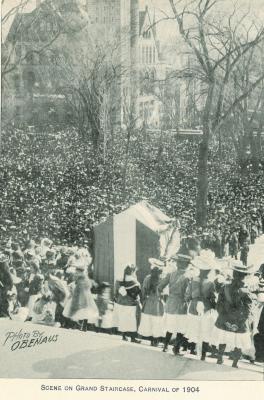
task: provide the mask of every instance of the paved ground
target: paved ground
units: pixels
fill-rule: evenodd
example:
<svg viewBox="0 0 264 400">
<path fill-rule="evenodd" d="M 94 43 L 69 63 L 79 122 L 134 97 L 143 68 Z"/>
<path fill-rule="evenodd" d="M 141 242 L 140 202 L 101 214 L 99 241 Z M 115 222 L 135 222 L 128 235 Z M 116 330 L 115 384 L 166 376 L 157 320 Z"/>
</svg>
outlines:
<svg viewBox="0 0 264 400">
<path fill-rule="evenodd" d="M 259 267 L 263 262 L 264 264 L 264 235 L 263 235 L 257 239 L 254 245 L 251 245 L 248 257 L 248 265 L 253 265 L 257 267 Z"/>
<path fill-rule="evenodd" d="M 226 380 L 264 380 L 264 366 L 255 366 L 241 362 L 238 370 L 231 368 L 231 361 L 225 359 L 225 365 L 219 366 L 215 364 L 215 359 L 202 362 L 190 357 L 175 357 L 171 354 L 163 354 L 160 349 L 154 349 L 147 345 L 140 345 L 122 342 L 121 337 L 92 333 L 86 333 L 46 327 L 29 323 L 18 323 L 7 320 L 0 320 L 0 378 L 101 378 L 124 379 L 161 379 Z M 29 332 L 32 339 L 32 332 L 37 330 L 43 332 L 43 337 L 47 336 L 49 338 L 58 335 L 57 341 L 44 343 L 32 347 L 11 351 L 11 345 L 18 340 L 10 341 L 3 345 L 8 332 Z M 256 241 L 255 245 L 251 246 L 248 261 L 258 267 L 264 260 L 264 235 Z"/>
<path fill-rule="evenodd" d="M 227 365 L 217 366 L 214 359 L 209 362 L 202 362 L 194 359 L 183 357 L 175 357 L 171 354 L 165 354 L 159 349 L 154 349 L 149 346 L 122 342 L 121 337 L 90 333 L 85 333 L 54 328 L 42 327 L 29 323 L 23 324 L 1 319 L 0 324 L 0 378 L 100 378 L 123 379 L 161 379 L 226 380 L 263 380 L 263 368 L 242 364 L 242 368 L 236 370 Z M 40 344 L 30 348 L 18 349 L 11 352 L 10 346 L 18 340 L 9 341 L 3 346 L 8 331 L 19 332 L 20 330 L 31 333 L 35 330 L 41 330 L 43 337 L 58 335 L 58 341 Z M 230 365 L 230 361 L 225 362 Z"/>
</svg>

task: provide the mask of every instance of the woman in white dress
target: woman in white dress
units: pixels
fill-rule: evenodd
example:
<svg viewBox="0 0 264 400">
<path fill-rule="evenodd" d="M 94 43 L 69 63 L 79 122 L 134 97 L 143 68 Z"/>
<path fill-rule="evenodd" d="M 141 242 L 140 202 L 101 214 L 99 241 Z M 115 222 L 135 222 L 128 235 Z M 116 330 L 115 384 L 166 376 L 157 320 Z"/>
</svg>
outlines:
<svg viewBox="0 0 264 400">
<path fill-rule="evenodd" d="M 211 335 L 217 315 L 215 310 L 216 304 L 216 291 L 214 282 L 216 275 L 216 270 L 219 266 L 212 251 L 208 250 L 202 250 L 199 257 L 198 256 L 191 261 L 192 265 L 200 272 L 190 283 L 186 293 L 187 300 L 190 301 L 188 312 L 188 319 L 186 331 L 186 336 L 191 344 L 191 351 L 194 355 L 197 345 L 202 346 L 202 355 L 201 359 L 205 361 L 206 353 L 209 349 L 209 344 L 211 341 Z"/>
<path fill-rule="evenodd" d="M 96 325 L 98 321 L 99 317 L 99 313 L 91 291 L 92 286 L 87 274 L 87 269 L 81 259 L 75 263 L 76 272 L 75 275 L 75 281 L 73 285 L 72 291 L 72 295 L 67 302 L 63 311 L 63 316 L 70 319 L 75 322 L 82 321 L 82 328 L 85 332 L 87 330 L 88 324 L 92 325 Z"/>
<path fill-rule="evenodd" d="M 131 342 L 139 342 L 136 338 L 137 336 L 138 320 L 137 315 L 140 305 L 140 298 L 141 292 L 140 285 L 137 280 L 136 273 L 136 268 L 133 266 L 127 266 L 124 271 L 124 276 L 123 281 L 117 283 L 115 300 L 114 307 L 114 325 L 122 335 L 123 340 L 128 341 L 127 336 L 131 336 Z"/>
</svg>

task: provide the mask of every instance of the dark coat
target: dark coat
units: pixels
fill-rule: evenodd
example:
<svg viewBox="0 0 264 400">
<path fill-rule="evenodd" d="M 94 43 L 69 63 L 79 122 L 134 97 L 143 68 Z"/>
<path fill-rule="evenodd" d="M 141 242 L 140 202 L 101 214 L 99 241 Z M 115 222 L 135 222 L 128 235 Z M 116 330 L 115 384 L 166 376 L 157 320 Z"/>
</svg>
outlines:
<svg viewBox="0 0 264 400">
<path fill-rule="evenodd" d="M 193 315 L 198 315 L 198 312 L 196 311 L 197 305 L 197 303 L 201 301 L 202 297 L 201 296 L 201 287 L 200 278 L 198 277 L 193 279 L 189 282 L 189 283 L 186 290 L 185 297 L 186 300 L 189 305 L 188 312 Z"/>
<path fill-rule="evenodd" d="M 166 304 L 165 308 L 165 312 L 169 314 L 178 314 L 182 315 L 187 314 L 187 302 L 185 296 L 186 291 L 189 281 L 189 279 L 184 276 L 185 270 L 180 269 L 167 275 L 160 283 L 158 287 L 159 291 L 162 291 L 169 284 L 169 295 Z"/>
<path fill-rule="evenodd" d="M 10 273 L 8 265 L 4 263 L 1 263 L 0 266 L 0 317 L 6 317 L 9 315 L 8 308 L 9 306 L 7 298 L 7 292 L 12 289 L 13 285 L 13 282 L 12 277 Z"/>
<path fill-rule="evenodd" d="M 204 312 L 206 312 L 212 309 L 215 309 L 216 307 L 216 289 L 215 284 L 207 279 L 204 279 L 201 285 L 201 300 L 203 301 L 204 307 Z"/>
<path fill-rule="evenodd" d="M 158 290 L 158 282 L 155 288 L 151 288 L 150 285 L 151 276 L 149 274 L 144 280 L 142 290 L 143 305 L 142 312 L 145 314 L 157 316 L 162 316 L 164 313 L 164 307 L 163 303 L 160 298 L 160 293 Z"/>
<path fill-rule="evenodd" d="M 251 314 L 252 302 L 252 298 L 249 291 L 243 286 L 243 282 L 238 281 L 234 280 L 230 284 L 224 285 L 219 294 L 217 304 L 218 317 L 216 321 L 216 327 L 223 330 L 236 333 L 244 333 L 249 331 L 249 318 Z"/>
<path fill-rule="evenodd" d="M 140 284 L 136 281 L 118 281 L 116 285 L 116 291 L 115 300 L 119 305 L 130 306 L 137 306 L 139 302 L 139 298 L 141 294 Z M 121 287 L 125 287 L 127 294 L 124 296 L 118 292 Z"/>
</svg>

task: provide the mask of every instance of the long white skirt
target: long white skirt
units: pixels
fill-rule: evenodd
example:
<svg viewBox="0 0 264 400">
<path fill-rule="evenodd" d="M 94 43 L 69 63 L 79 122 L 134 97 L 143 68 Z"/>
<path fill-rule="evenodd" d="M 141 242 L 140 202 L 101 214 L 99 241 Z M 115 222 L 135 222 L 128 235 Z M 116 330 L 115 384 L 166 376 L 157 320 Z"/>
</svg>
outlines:
<svg viewBox="0 0 264 400">
<path fill-rule="evenodd" d="M 79 321 L 87 320 L 89 324 L 96 324 L 99 318 L 99 313 L 95 307 L 88 307 L 80 309 L 72 315 L 71 315 L 70 311 L 71 305 L 71 298 L 66 304 L 63 311 L 63 316 L 67 317 L 76 322 Z"/>
<path fill-rule="evenodd" d="M 12 320 L 21 322 L 25 322 L 28 316 L 29 311 L 27 307 L 21 307 L 16 314 L 12 313 L 10 313 L 10 316 Z"/>
<path fill-rule="evenodd" d="M 105 314 L 102 316 L 102 320 L 101 327 L 105 329 L 109 329 L 113 327 L 113 311 L 111 310 L 107 310 Z"/>
<path fill-rule="evenodd" d="M 113 326 L 117 328 L 119 332 L 136 332 L 137 330 L 137 326 L 136 311 L 137 307 L 135 306 L 126 306 L 115 303 L 114 305 L 113 318 Z"/>
<path fill-rule="evenodd" d="M 187 314 L 179 315 L 181 314 L 172 314 L 166 313 L 165 316 L 165 328 L 166 332 L 175 333 L 180 333 L 184 335 L 185 335 L 186 330 L 187 326 Z"/>
<path fill-rule="evenodd" d="M 251 347 L 251 337 L 250 332 L 243 333 L 239 333 L 231 332 L 220 329 L 215 326 L 213 329 L 212 334 L 211 344 L 217 346 L 221 344 L 225 344 L 226 346 L 226 351 L 231 351 L 235 349 L 236 348 L 240 349 L 244 352 L 250 351 Z"/>
<path fill-rule="evenodd" d="M 186 324 L 185 336 L 189 341 L 191 343 L 200 343 L 201 339 L 201 316 L 190 314 L 187 315 Z"/>
<path fill-rule="evenodd" d="M 212 334 L 218 314 L 216 310 L 210 310 L 208 311 L 202 315 L 201 319 L 200 336 L 200 342 L 212 343 Z"/>
<path fill-rule="evenodd" d="M 166 333 L 164 327 L 164 316 L 158 316 L 142 313 L 141 316 L 141 320 L 140 325 L 138 331 L 139 334 L 145 337 L 153 337 L 155 338 L 164 337 Z"/>
</svg>

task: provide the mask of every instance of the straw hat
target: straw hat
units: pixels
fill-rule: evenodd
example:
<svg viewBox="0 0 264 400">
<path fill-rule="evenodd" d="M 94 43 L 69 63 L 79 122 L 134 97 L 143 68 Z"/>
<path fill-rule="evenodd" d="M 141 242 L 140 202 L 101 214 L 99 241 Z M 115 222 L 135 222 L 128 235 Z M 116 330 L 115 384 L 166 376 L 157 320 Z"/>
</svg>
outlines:
<svg viewBox="0 0 264 400">
<path fill-rule="evenodd" d="M 255 271 L 254 270 L 253 266 L 248 267 L 243 264 L 242 261 L 238 260 L 232 260 L 231 265 L 232 270 L 235 271 L 248 275 L 246 274 L 251 274 Z"/>
<path fill-rule="evenodd" d="M 191 264 L 195 267 L 201 270 L 205 270 L 218 269 L 220 268 L 219 264 L 216 259 L 215 256 L 215 254 L 210 250 L 202 250 L 199 256 L 195 257 L 192 261 L 191 259 Z"/>
<path fill-rule="evenodd" d="M 165 263 L 164 265 L 164 262 L 158 259 L 153 258 L 149 258 L 149 260 L 148 260 L 151 266 L 151 268 L 156 268 L 154 267 L 160 268 L 164 267 Z"/>
</svg>

